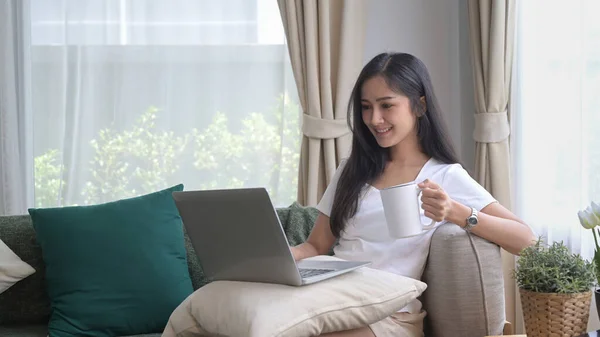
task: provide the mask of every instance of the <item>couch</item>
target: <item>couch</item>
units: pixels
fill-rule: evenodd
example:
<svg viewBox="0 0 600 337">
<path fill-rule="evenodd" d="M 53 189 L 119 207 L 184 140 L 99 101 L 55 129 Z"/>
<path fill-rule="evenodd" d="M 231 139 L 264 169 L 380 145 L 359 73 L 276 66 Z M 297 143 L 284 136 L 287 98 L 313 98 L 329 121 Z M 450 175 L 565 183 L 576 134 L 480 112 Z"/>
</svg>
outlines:
<svg viewBox="0 0 600 337">
<path fill-rule="evenodd" d="M 423 274 L 423 280 L 429 286 L 421 298 L 424 308 L 428 312 L 425 322 L 425 336 L 480 337 L 491 335 L 502 335 L 505 323 L 503 279 L 500 250 L 498 246 L 466 232 L 455 224 L 445 224 L 438 227 L 433 235 L 427 264 Z M 29 214 L 20 216 L 0 216 L 0 238 L 23 260 L 35 268 L 36 273 L 19 282 L 0 295 L 0 337 L 37 337 L 47 336 L 46 328 L 51 308 L 50 302 L 45 289 L 44 276 L 45 267 Z M 316 209 L 295 204 L 289 207 L 276 209 L 289 242 L 293 245 L 303 242 L 308 236 L 317 214 Z M 207 283 L 188 236 L 185 234 L 185 246 L 187 251 L 188 267 L 194 289 L 198 289 Z M 138 336 L 161 336 L 159 332 L 155 334 Z"/>
</svg>

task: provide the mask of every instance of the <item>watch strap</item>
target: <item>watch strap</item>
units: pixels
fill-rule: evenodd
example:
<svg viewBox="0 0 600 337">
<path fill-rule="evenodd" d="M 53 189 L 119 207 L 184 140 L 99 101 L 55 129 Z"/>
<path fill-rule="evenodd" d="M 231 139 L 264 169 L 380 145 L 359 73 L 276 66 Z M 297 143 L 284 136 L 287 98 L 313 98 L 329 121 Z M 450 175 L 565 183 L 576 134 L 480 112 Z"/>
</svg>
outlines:
<svg viewBox="0 0 600 337">
<path fill-rule="evenodd" d="M 478 219 L 478 212 L 475 208 L 471 207 L 471 214 L 466 220 L 466 224 L 464 228 L 465 230 L 469 231 L 474 227 L 477 225 Z"/>
</svg>

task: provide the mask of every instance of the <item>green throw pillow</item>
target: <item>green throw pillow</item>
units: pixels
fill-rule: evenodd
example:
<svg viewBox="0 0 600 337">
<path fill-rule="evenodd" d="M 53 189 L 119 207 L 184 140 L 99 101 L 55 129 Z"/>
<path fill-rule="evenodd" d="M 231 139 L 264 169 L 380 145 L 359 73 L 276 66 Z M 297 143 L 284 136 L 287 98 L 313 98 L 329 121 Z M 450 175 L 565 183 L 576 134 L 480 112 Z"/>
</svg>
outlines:
<svg viewBox="0 0 600 337">
<path fill-rule="evenodd" d="M 172 192 L 184 190 L 181 184 L 165 190 L 142 196 L 98 205 L 40 209 L 29 209 L 46 267 L 46 279 L 52 310 L 48 328 L 50 336 L 115 336 L 162 332 L 172 312 L 193 290 L 187 263 L 182 222 L 172 197 Z"/>
</svg>

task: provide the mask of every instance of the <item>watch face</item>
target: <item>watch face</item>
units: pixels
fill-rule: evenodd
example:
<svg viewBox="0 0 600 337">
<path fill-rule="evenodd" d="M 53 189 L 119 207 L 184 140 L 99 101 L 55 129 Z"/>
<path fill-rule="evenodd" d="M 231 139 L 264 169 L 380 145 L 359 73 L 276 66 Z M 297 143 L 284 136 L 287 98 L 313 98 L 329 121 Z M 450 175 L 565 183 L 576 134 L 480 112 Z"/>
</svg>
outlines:
<svg viewBox="0 0 600 337">
<path fill-rule="evenodd" d="M 477 225 L 478 220 L 477 222 L 477 218 L 473 217 L 470 217 L 468 220 L 469 224 L 475 225 L 476 223 Z"/>
</svg>

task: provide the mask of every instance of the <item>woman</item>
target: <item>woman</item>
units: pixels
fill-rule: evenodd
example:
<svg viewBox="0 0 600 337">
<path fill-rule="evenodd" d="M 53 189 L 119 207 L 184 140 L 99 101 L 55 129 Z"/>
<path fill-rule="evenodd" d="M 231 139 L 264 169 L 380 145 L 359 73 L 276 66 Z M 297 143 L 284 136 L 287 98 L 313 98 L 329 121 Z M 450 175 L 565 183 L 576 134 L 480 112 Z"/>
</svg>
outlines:
<svg viewBox="0 0 600 337">
<path fill-rule="evenodd" d="M 423 190 L 421 198 L 423 224 L 429 219 L 456 224 L 479 236 L 497 244 L 512 254 L 517 254 L 536 239 L 528 226 L 499 203 L 462 168 L 450 142 L 426 66 L 417 58 L 405 53 L 383 53 L 371 60 L 361 72 L 353 90 L 348 113 L 348 120 L 353 133 L 352 151 L 348 159 L 341 163 L 317 207 L 320 212 L 313 229 L 306 242 L 291 248 L 296 260 L 327 253 L 338 238 L 338 243 L 334 248 L 335 255 L 343 259 L 371 261 L 373 267 L 417 279 L 421 279 L 433 230 L 414 237 L 395 239 L 389 237 L 379 193 L 381 189 L 415 180 Z M 395 336 L 422 336 L 424 312 L 419 301 L 415 300 L 396 314 L 365 328 L 328 334 L 328 336 L 365 336 L 372 337 Z M 467 218 L 477 217 L 476 226 L 467 226 Z"/>
</svg>

